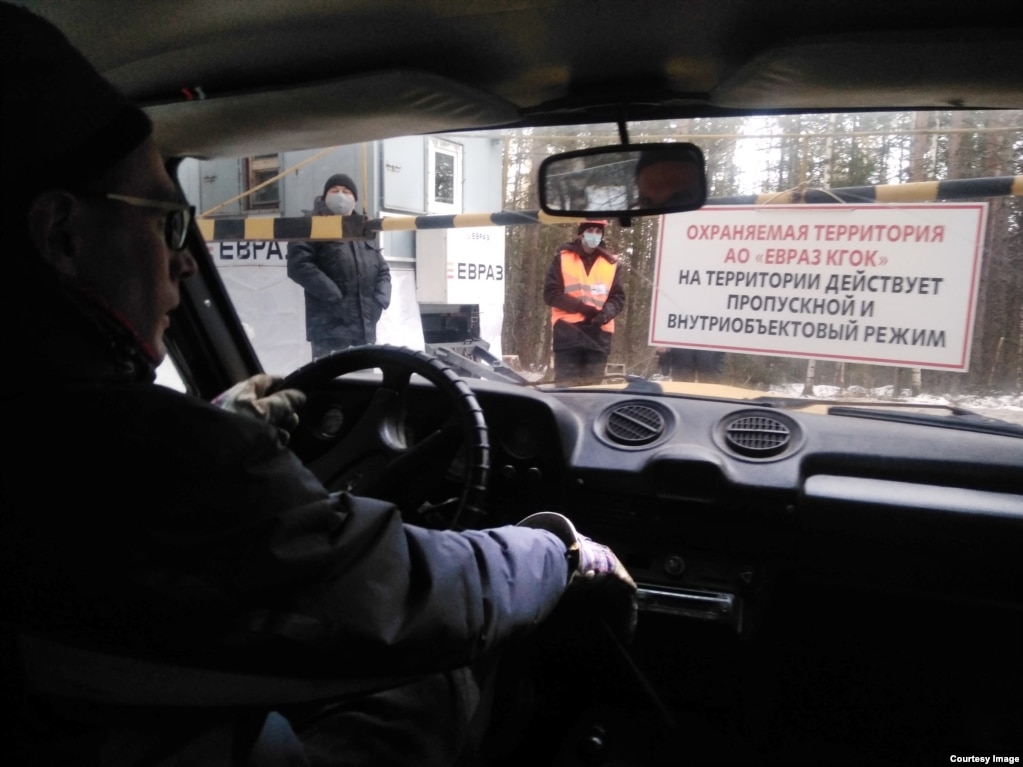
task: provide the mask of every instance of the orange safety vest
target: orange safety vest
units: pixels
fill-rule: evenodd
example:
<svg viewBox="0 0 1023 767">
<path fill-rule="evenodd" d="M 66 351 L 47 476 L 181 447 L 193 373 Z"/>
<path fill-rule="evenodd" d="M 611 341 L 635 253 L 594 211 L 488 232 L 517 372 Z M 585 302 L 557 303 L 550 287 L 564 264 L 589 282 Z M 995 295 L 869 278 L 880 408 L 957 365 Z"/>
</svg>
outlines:
<svg viewBox="0 0 1023 767">
<path fill-rule="evenodd" d="M 613 263 L 603 256 L 598 256 L 587 275 L 581 256 L 570 250 L 564 250 L 560 252 L 562 276 L 565 294 L 579 299 L 601 310 L 607 298 L 617 270 L 617 262 Z M 552 306 L 552 326 L 561 320 L 571 323 L 585 322 L 585 316 L 579 312 L 572 313 Z M 609 333 L 614 333 L 614 320 L 612 319 L 600 328 Z"/>
</svg>

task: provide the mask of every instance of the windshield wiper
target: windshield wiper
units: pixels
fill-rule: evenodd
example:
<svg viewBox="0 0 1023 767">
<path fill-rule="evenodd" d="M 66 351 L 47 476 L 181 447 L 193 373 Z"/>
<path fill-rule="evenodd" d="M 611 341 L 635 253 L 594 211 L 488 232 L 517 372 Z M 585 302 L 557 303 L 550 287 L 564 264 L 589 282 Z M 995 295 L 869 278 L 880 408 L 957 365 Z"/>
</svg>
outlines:
<svg viewBox="0 0 1023 767">
<path fill-rule="evenodd" d="M 528 380 L 504 364 L 502 360 L 489 353 L 488 349 L 476 338 L 464 342 L 427 344 L 427 350 L 461 375 L 473 378 L 480 378 L 521 385 L 528 384 Z"/>
<path fill-rule="evenodd" d="M 626 382 L 625 390 L 616 389 L 616 391 L 622 391 L 645 394 L 664 394 L 663 388 L 658 382 L 649 380 L 640 376 L 628 374 L 612 374 L 597 377 L 570 379 L 557 382 L 546 381 L 542 380 L 531 384 L 534 388 L 544 388 L 551 391 L 584 387 L 596 389 L 602 385 L 612 385 Z"/>
<path fill-rule="evenodd" d="M 963 407 L 947 404 L 902 402 L 850 401 L 837 404 L 832 400 L 764 396 L 750 400 L 754 404 L 782 409 L 794 409 L 816 405 L 826 407 L 828 414 L 848 417 L 872 419 L 911 424 L 933 426 L 1012 436 L 1023 436 L 1023 426 L 982 415 Z M 929 411 L 942 411 L 949 415 L 939 415 L 934 412 L 917 412 L 922 410 Z"/>
<path fill-rule="evenodd" d="M 932 413 L 906 412 L 878 410 L 876 404 L 869 408 L 838 406 L 829 407 L 828 413 L 834 415 L 882 420 L 921 425 L 934 426 L 994 434 L 1023 437 L 1023 426 L 978 414 L 967 409 L 951 406 L 931 406 L 946 409 L 955 417 L 941 416 Z M 911 403 L 901 403 L 912 408 Z"/>
<path fill-rule="evenodd" d="M 917 403 L 897 401 L 885 402 L 874 400 L 851 400 L 843 401 L 838 405 L 834 399 L 769 396 L 763 396 L 747 400 L 751 403 L 782 409 L 788 409 L 819 405 L 828 407 L 832 409 L 839 408 L 857 409 L 864 408 L 885 409 L 942 410 L 954 415 L 968 416 L 979 415 L 972 411 L 955 405 L 931 403 Z"/>
</svg>

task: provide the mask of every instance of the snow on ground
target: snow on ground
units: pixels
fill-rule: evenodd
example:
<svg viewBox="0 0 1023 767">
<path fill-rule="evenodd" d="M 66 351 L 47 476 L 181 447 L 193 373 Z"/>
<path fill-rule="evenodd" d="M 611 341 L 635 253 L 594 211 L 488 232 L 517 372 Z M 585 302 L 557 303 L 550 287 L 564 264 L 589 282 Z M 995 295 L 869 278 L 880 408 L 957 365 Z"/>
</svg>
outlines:
<svg viewBox="0 0 1023 767">
<path fill-rule="evenodd" d="M 814 398 L 833 400 L 867 400 L 881 402 L 917 403 L 922 405 L 960 407 L 987 416 L 1001 419 L 1023 425 L 1023 394 L 983 395 L 942 395 L 924 394 L 913 396 L 908 388 L 901 391 L 901 396 L 895 397 L 892 385 L 871 390 L 860 387 L 848 387 L 842 391 L 839 387 L 818 385 L 814 387 Z M 802 398 L 803 384 L 791 384 L 773 389 L 776 393 L 791 397 Z"/>
</svg>

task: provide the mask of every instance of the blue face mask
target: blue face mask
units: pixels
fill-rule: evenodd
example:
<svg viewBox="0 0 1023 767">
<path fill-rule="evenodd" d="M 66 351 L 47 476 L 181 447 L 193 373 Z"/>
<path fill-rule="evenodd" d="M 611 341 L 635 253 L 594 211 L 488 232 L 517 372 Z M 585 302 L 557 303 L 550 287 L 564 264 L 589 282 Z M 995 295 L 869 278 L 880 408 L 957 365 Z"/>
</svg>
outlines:
<svg viewBox="0 0 1023 767">
<path fill-rule="evenodd" d="M 602 235 L 595 232 L 585 232 L 582 237 L 584 245 L 589 248 L 592 249 L 596 248 L 602 241 Z"/>
</svg>

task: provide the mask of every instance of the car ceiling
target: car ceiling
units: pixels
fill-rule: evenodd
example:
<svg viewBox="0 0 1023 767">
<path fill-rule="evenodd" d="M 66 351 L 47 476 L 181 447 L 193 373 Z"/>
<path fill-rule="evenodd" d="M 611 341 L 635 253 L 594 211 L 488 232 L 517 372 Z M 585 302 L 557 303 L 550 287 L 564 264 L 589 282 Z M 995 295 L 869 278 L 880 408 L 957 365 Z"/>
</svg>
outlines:
<svg viewBox="0 0 1023 767">
<path fill-rule="evenodd" d="M 158 140 L 169 155 L 218 156 L 335 145 L 407 134 L 484 127 L 595 122 L 793 110 L 974 107 L 1023 108 L 1023 30 L 1020 0 L 987 0 L 983 3 L 942 3 L 931 0 L 680 0 L 669 1 L 551 0 L 149 0 L 36 0 L 22 3 L 57 23 L 102 73 L 153 115 Z"/>
</svg>

